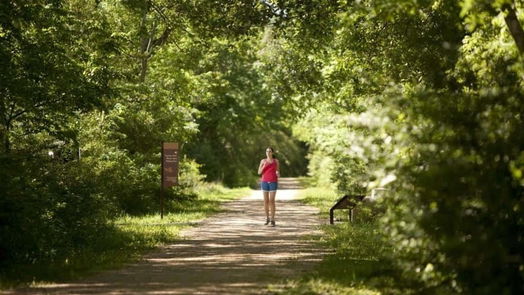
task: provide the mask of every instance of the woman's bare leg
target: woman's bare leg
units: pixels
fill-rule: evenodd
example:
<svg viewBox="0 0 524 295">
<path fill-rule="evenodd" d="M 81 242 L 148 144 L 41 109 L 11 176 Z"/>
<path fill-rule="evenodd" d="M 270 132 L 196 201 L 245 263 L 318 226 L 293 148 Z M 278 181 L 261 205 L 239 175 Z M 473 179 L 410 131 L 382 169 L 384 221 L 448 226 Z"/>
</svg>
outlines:
<svg viewBox="0 0 524 295">
<path fill-rule="evenodd" d="M 269 192 L 269 204 L 271 212 L 271 220 L 274 221 L 275 219 L 275 213 L 276 207 L 275 203 L 276 191 L 272 191 L 274 192 Z"/>
<path fill-rule="evenodd" d="M 269 219 L 269 192 L 263 191 L 264 203 L 264 208 L 267 219 Z"/>
</svg>

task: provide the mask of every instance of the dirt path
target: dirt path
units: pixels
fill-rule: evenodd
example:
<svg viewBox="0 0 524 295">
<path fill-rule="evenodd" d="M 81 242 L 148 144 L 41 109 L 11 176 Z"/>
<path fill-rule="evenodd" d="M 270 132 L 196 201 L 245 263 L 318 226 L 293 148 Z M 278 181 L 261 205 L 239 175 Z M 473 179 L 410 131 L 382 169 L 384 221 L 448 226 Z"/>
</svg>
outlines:
<svg viewBox="0 0 524 295">
<path fill-rule="evenodd" d="M 295 200 L 297 184 L 291 179 L 283 179 L 281 187 L 290 189 L 280 189 L 277 194 L 277 226 L 273 227 L 263 225 L 265 219 L 260 191 L 254 191 L 252 195 L 227 204 L 228 210 L 205 220 L 200 224 L 183 232 L 184 240 L 164 247 L 148 255 L 141 261 L 118 270 L 104 272 L 84 280 L 65 284 L 56 284 L 43 287 L 8 292 L 4 294 L 268 294 L 267 288 L 268 284 L 278 284 L 282 279 L 298 276 L 320 260 L 322 253 L 312 243 L 305 240 L 305 236 L 318 233 L 316 228 L 320 223 L 317 214 L 317 209 L 303 204 Z"/>
</svg>

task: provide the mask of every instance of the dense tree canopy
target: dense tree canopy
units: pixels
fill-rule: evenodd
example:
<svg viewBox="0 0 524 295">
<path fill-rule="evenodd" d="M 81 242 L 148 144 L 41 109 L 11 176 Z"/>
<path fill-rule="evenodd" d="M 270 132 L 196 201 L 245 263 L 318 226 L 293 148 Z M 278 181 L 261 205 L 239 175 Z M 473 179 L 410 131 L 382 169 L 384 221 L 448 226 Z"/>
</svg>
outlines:
<svg viewBox="0 0 524 295">
<path fill-rule="evenodd" d="M 520 172 L 523 144 L 521 135 L 523 82 L 522 55 L 518 44 L 521 40 L 512 15 L 523 7 L 519 1 L 339 1 L 332 16 L 321 24 L 325 30 L 320 34 L 306 24 L 298 22 L 294 27 L 299 33 L 293 38 L 286 36 L 282 41 L 299 56 L 308 56 L 309 63 L 293 62 L 282 67 L 305 69 L 316 62 L 315 72 L 320 73 L 322 83 L 293 79 L 311 92 L 309 99 L 318 99 L 320 108 L 310 111 L 296 128 L 297 136 L 309 142 L 312 149 L 310 172 L 321 182 L 326 181 L 325 172 L 331 170 L 329 182 L 335 182 L 341 191 L 359 193 L 384 185 L 389 192 L 384 201 L 387 211 L 382 221 L 389 238 L 396 247 L 407 276 L 420 278 L 428 288 L 425 292 L 462 292 L 470 294 L 487 294 L 496 292 L 515 294 L 523 291 L 522 262 L 523 202 L 522 179 Z M 312 46 L 305 46 L 303 37 L 312 34 L 318 36 Z M 311 8 L 308 14 L 324 13 L 325 8 L 318 10 Z M 303 94 L 297 91 L 290 94 L 300 98 Z"/>
<path fill-rule="evenodd" d="M 115 214 L 144 214 L 158 209 L 160 142 L 173 140 L 182 144 L 181 187 L 168 192 L 170 200 L 192 197 L 191 188 L 203 180 L 221 181 L 230 186 L 253 185 L 256 181 L 256 167 L 266 146 L 274 146 L 283 162 L 282 175 L 302 175 L 307 171 L 319 184 L 334 184 L 342 193 L 368 193 L 375 186 L 389 189 L 380 204 L 386 211 L 381 220 L 385 235 L 394 243 L 397 260 L 408 278 L 420 281 L 426 293 L 517 294 L 524 292 L 523 230 L 524 140 L 523 133 L 524 63 L 523 2 L 519 0 L 360 0 L 213 1 L 123 0 L 7 0 L 0 2 L 0 162 L 0 257 L 3 268 L 12 263 L 58 260 L 63 250 L 90 237 L 89 233 L 105 227 Z"/>
</svg>

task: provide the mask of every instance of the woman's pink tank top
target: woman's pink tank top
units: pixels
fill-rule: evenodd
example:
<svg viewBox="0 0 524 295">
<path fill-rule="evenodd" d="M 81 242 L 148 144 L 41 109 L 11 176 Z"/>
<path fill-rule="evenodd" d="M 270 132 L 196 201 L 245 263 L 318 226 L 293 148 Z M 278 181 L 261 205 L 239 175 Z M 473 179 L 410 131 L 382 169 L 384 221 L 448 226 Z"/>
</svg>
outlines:
<svg viewBox="0 0 524 295">
<path fill-rule="evenodd" d="M 278 178 L 276 174 L 277 166 L 276 160 L 274 158 L 272 162 L 273 163 L 266 164 L 262 171 L 262 174 L 261 181 L 270 182 L 277 182 L 278 180 Z"/>
</svg>

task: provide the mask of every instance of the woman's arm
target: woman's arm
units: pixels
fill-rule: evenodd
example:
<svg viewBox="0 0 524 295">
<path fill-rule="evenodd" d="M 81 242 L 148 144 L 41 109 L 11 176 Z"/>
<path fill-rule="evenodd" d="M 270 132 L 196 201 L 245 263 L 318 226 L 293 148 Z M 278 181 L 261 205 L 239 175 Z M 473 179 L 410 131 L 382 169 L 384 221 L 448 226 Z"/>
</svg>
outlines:
<svg viewBox="0 0 524 295">
<path fill-rule="evenodd" d="M 262 172 L 265 165 L 264 166 L 265 162 L 265 159 L 262 159 L 259 166 L 258 171 L 259 176 Z"/>
<path fill-rule="evenodd" d="M 277 177 L 280 177 L 280 172 L 279 174 L 280 166 L 279 161 L 276 159 L 275 158 L 276 162 L 276 173 Z"/>
</svg>

